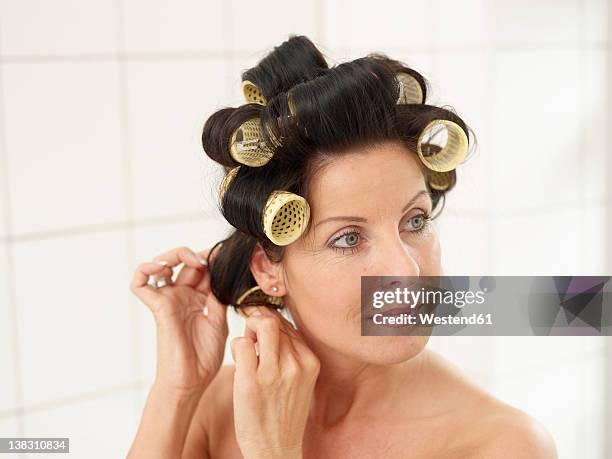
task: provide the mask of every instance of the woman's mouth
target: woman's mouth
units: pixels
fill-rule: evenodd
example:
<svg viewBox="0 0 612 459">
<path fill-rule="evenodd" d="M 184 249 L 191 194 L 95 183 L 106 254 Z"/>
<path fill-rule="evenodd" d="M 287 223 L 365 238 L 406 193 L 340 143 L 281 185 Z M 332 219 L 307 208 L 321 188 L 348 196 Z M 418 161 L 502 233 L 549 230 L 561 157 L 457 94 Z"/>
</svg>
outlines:
<svg viewBox="0 0 612 459">
<path fill-rule="evenodd" d="M 363 320 L 371 321 L 376 314 L 379 318 L 390 317 L 395 317 L 400 316 L 404 314 L 415 316 L 422 309 L 423 303 L 420 302 L 413 306 L 415 307 L 409 306 L 397 307 L 380 311 L 364 317 Z M 393 325 L 385 323 L 381 323 L 380 325 L 395 327 L 402 326 L 406 325 Z"/>
</svg>

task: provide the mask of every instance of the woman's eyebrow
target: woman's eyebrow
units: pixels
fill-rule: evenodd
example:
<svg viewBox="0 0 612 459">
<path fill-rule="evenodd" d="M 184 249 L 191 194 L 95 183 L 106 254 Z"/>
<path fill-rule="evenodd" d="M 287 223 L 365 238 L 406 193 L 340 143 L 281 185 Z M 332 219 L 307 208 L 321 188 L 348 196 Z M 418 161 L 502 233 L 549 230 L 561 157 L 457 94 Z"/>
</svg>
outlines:
<svg viewBox="0 0 612 459">
<path fill-rule="evenodd" d="M 330 217 L 322 220 L 316 223 L 314 227 L 316 228 L 319 225 L 326 222 L 335 221 L 365 222 L 367 222 L 367 218 L 356 216 L 337 216 L 335 217 Z M 406 205 L 402 208 L 401 213 L 403 213 L 422 195 L 428 195 L 432 200 L 431 192 L 424 190 L 420 190 L 410 199 Z"/>
</svg>

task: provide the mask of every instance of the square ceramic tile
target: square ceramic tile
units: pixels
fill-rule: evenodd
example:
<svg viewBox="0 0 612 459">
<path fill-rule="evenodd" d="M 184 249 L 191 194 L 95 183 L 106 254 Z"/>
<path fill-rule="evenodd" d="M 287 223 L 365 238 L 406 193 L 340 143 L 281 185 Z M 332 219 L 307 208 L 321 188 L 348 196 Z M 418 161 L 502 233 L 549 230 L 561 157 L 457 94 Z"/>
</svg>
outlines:
<svg viewBox="0 0 612 459">
<path fill-rule="evenodd" d="M 580 232 L 579 237 L 579 258 L 576 263 L 575 271 L 575 275 L 610 275 L 610 271 L 606 265 L 606 256 L 604 248 L 612 242 L 612 236 L 610 231 L 606 227 L 606 212 L 611 211 L 605 205 L 590 205 L 586 204 L 578 209 L 575 216 L 581 224 L 576 230 Z"/>
<path fill-rule="evenodd" d="M 382 3 L 375 3 L 364 0 L 354 1 L 342 0 L 341 18 L 346 24 L 346 34 L 345 41 L 349 49 L 366 47 L 374 51 L 389 52 L 399 50 L 409 50 L 426 47 L 433 43 L 433 31 L 434 11 L 432 2 L 422 2 L 415 0 L 389 0 Z M 339 19 L 330 25 L 330 28 L 339 23 Z"/>
<path fill-rule="evenodd" d="M 495 355 L 493 354 L 491 343 L 494 337 L 484 336 L 432 336 L 428 345 L 433 344 L 432 349 L 438 347 L 437 351 L 453 365 L 457 366 L 462 371 L 474 377 L 484 380 L 488 378 L 483 376 L 489 374 Z"/>
<path fill-rule="evenodd" d="M 133 382 L 136 378 L 132 321 L 128 307 L 130 295 L 129 286 L 131 279 L 127 267 L 127 229 L 87 234 L 76 234 L 36 241 L 22 241 L 14 244 L 15 282 L 24 401 L 26 405 L 38 404 Z"/>
<path fill-rule="evenodd" d="M 607 174 L 612 168 L 612 161 L 608 153 L 610 141 L 607 134 L 608 110 L 606 102 L 608 95 L 610 78 L 607 71 L 606 51 L 602 49 L 581 49 L 579 57 L 579 116 L 577 133 L 580 144 L 579 157 L 579 178 L 582 190 L 581 196 L 586 200 L 585 204 L 598 203 L 605 199 L 606 190 Z"/>
<path fill-rule="evenodd" d="M 579 11 L 579 2 L 572 0 L 542 0 L 535 2 L 527 0 L 498 0 L 494 2 L 486 2 L 489 6 L 489 16 L 491 36 L 493 43 L 508 46 L 521 46 L 528 45 L 532 46 L 552 44 L 566 44 L 575 45 L 579 37 L 580 18 Z M 527 72 L 526 73 L 538 75 L 537 73 Z"/>
<path fill-rule="evenodd" d="M 186 246 L 197 252 L 211 247 L 217 242 L 227 237 L 230 233 L 231 226 L 221 217 L 215 217 L 186 222 L 178 221 L 162 225 L 150 226 L 143 226 L 135 229 L 135 264 L 131 269 L 132 273 L 139 263 L 145 262 L 162 253 L 181 246 Z M 155 376 L 156 360 L 156 330 L 154 317 L 152 313 L 142 301 L 132 294 L 132 299 L 130 307 L 135 308 L 138 321 L 140 372 L 140 378 L 147 383 L 152 382 Z M 181 271 L 179 266 L 175 270 L 175 276 Z"/>
<path fill-rule="evenodd" d="M 1 51 L 3 55 L 46 55 L 69 54 L 109 53 L 116 51 L 116 3 L 103 0 L 92 0 L 85 2 L 66 0 L 56 0 L 52 2 L 37 0 L 0 0 L 0 37 Z"/>
<path fill-rule="evenodd" d="M 575 271 L 575 265 L 580 259 L 580 240 L 582 233 L 579 225 L 572 225 L 579 214 L 577 208 L 572 206 L 558 211 L 550 211 L 543 209 L 511 217 L 496 217 L 493 222 L 493 240 L 492 245 L 493 275 L 573 275 Z"/>
<path fill-rule="evenodd" d="M 136 390 L 125 389 L 93 398 L 26 413 L 25 418 L 25 436 L 32 437 L 70 437 L 70 455 L 75 457 L 93 459 L 105 459 L 113 457 L 126 457 L 137 431 L 138 421 L 134 415 L 134 405 L 137 395 Z M 41 456 L 35 453 L 27 456 L 34 459 Z"/>
<path fill-rule="evenodd" d="M 487 217 L 471 215 L 460 210 L 454 211 L 448 204 L 437 219 L 438 234 L 444 275 L 456 276 L 474 275 L 475 276 L 488 274 L 490 267 L 489 255 L 491 248 L 491 226 Z"/>
<path fill-rule="evenodd" d="M 20 437 L 18 430 L 17 418 L 13 416 L 8 416 L 4 417 L 0 417 L 0 437 Z"/>
<path fill-rule="evenodd" d="M 490 148 L 487 152 L 493 158 L 493 172 L 495 207 L 504 213 L 520 209 L 545 207 L 549 209 L 576 202 L 581 190 L 577 172 L 582 157 L 578 128 L 581 118 L 578 86 L 583 84 L 578 71 L 578 52 L 570 50 L 527 51 L 510 51 L 498 53 L 494 57 L 493 91 L 489 113 L 491 117 Z"/>
<path fill-rule="evenodd" d="M 447 196 L 454 206 L 462 209 L 484 213 L 491 210 L 492 206 L 490 193 L 492 185 L 490 171 L 493 161 L 490 153 L 488 131 L 489 133 L 489 121 L 487 117 L 487 102 L 490 79 L 487 55 L 480 51 L 450 51 L 434 53 L 436 64 L 436 78 L 440 93 L 437 105 L 453 112 L 465 122 L 469 129 L 469 148 L 468 155 L 462 164 L 457 167 L 457 185 Z M 461 68 L 461 72 L 456 71 Z"/>
<path fill-rule="evenodd" d="M 7 236 L 8 226 L 8 210 L 6 205 L 6 201 L 8 198 L 7 190 L 8 184 L 6 179 L 8 174 L 7 173 L 6 163 L 7 159 L 7 155 L 4 141 L 0 141 L 0 242 Z M 4 121 L 3 114 L 0 112 L 0 135 L 4 140 Z M 0 103 L 2 103 L 2 96 L 0 93 Z"/>
<path fill-rule="evenodd" d="M 434 12 L 433 25 L 435 31 L 432 35 L 434 45 L 441 47 L 448 46 L 452 47 L 473 46 L 483 45 L 488 39 L 486 26 L 488 9 L 485 0 L 471 0 L 458 2 L 451 0 L 434 0 L 433 4 Z"/>
<path fill-rule="evenodd" d="M 553 436 L 560 457 L 599 457 L 603 448 L 605 427 L 603 423 L 604 390 L 602 374 L 602 360 L 597 358 L 576 360 L 570 356 L 565 362 L 561 361 L 555 366 L 542 366 L 518 372 L 513 375 L 499 375 L 496 379 L 493 392 L 496 396 L 540 420 Z"/>
<path fill-rule="evenodd" d="M 496 376 L 501 376 L 511 374 L 527 373 L 536 369 L 547 367 L 553 368 L 571 359 L 577 360 L 582 350 L 582 337 L 566 336 L 497 336 L 492 339 L 491 344 L 495 357 L 492 370 Z"/>
<path fill-rule="evenodd" d="M 119 118 L 118 70 L 115 63 L 77 62 L 49 63 L 5 63 L 3 67 L 7 155 L 13 231 L 17 234 L 112 222 L 126 219 L 125 187 Z"/>
<path fill-rule="evenodd" d="M 204 122 L 216 111 L 226 105 L 226 73 L 225 62 L 221 59 L 204 60 L 165 60 L 150 62 L 130 62 L 127 67 L 128 85 L 128 108 L 129 146 L 135 218 L 145 218 L 190 213 L 212 212 L 216 210 L 214 185 L 222 179 L 222 167 L 204 153 L 201 139 Z"/>
<path fill-rule="evenodd" d="M 582 41 L 586 44 L 605 45 L 608 41 L 607 32 L 609 20 L 609 5 L 607 0 L 582 0 L 577 4 L 581 12 L 581 17 L 580 32 Z"/>
<path fill-rule="evenodd" d="M 13 327 L 14 323 L 13 316 L 14 307 L 11 303 L 12 278 L 9 277 L 10 273 L 8 254 L 8 245 L 5 243 L 0 243 L 0 374 L 4 375 L 2 379 L 0 394 L 0 413 L 15 410 L 19 404 L 17 392 L 17 381 L 16 372 L 18 368 L 16 350 L 14 346 L 15 331 Z"/>
<path fill-rule="evenodd" d="M 246 0 L 230 0 L 231 9 L 230 13 L 232 33 L 232 51 L 236 51 L 254 53 L 263 56 L 288 39 L 291 34 L 308 36 L 313 41 L 321 38 L 318 29 L 319 7 L 316 2 L 288 2 L 280 0 L 272 0 L 258 3 L 256 8 L 253 3 Z"/>
<path fill-rule="evenodd" d="M 227 6 L 226 2 L 210 0 L 182 0 L 178 1 L 160 0 L 149 1 L 145 0 L 127 0 L 122 3 L 124 17 L 125 37 L 125 47 L 128 52 L 173 52 L 196 51 L 222 51 L 226 48 L 228 35 L 227 24 Z"/>
</svg>

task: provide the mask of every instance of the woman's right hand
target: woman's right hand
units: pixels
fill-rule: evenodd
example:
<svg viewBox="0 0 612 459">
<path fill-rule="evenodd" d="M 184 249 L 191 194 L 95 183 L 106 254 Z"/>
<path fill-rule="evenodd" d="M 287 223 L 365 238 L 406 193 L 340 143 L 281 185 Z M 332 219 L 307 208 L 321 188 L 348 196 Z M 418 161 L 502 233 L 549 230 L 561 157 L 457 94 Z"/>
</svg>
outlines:
<svg viewBox="0 0 612 459">
<path fill-rule="evenodd" d="M 214 377 L 222 364 L 228 332 L 226 317 L 227 305 L 221 304 L 211 291 L 209 270 L 205 262 L 210 249 L 197 253 L 186 247 L 180 247 L 154 257 L 152 262 L 144 262 L 138 265 L 129 289 L 153 312 L 157 330 L 157 365 L 155 381 L 156 386 L 177 395 L 192 395 L 203 391 Z M 180 263 L 184 264 L 174 282 L 158 288 L 148 284 L 149 276 L 173 278 L 173 268 Z M 215 257 L 221 244 L 219 244 L 211 256 L 211 261 Z"/>
</svg>

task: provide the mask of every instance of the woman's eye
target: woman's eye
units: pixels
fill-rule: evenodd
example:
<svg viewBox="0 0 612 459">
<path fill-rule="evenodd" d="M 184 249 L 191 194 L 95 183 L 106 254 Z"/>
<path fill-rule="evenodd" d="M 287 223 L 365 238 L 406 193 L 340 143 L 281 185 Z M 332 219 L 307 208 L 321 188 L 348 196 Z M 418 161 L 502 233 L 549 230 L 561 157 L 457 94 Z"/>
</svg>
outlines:
<svg viewBox="0 0 612 459">
<path fill-rule="evenodd" d="M 355 232 L 348 232 L 350 233 L 346 233 L 338 238 L 334 241 L 334 246 L 340 248 L 348 248 L 352 247 L 356 245 L 359 239 L 359 233 Z M 341 245 L 343 244 L 338 245 L 338 242 L 344 240 L 346 244 L 347 245 Z"/>
<path fill-rule="evenodd" d="M 427 217 L 423 214 L 418 214 L 409 219 L 409 221 L 408 226 L 411 231 L 417 231 L 421 230 L 425 226 L 427 221 Z"/>
</svg>

